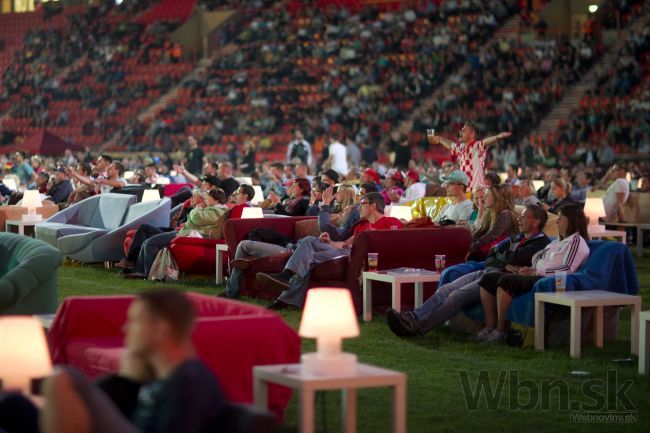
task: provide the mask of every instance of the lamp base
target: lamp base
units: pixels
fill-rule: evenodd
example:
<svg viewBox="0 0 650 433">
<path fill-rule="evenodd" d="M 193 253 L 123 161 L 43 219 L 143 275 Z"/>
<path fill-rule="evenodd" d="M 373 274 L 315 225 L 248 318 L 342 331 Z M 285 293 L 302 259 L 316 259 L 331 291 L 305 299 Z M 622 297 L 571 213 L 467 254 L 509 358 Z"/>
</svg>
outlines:
<svg viewBox="0 0 650 433">
<path fill-rule="evenodd" d="M 356 354 L 346 353 L 341 353 L 334 356 L 324 356 L 315 352 L 301 355 L 301 365 L 304 373 L 320 376 L 342 376 L 354 374 L 356 372 L 357 358 Z"/>
<path fill-rule="evenodd" d="M 27 213 L 29 214 L 24 214 L 22 217 L 22 221 L 27 222 L 38 222 L 42 221 L 42 215 L 40 214 L 31 214 Z"/>
</svg>

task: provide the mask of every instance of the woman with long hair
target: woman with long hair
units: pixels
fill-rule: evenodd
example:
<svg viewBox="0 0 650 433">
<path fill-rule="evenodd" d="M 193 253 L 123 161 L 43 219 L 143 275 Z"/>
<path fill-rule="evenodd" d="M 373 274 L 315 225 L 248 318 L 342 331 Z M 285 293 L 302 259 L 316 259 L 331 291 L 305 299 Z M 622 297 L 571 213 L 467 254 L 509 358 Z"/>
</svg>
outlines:
<svg viewBox="0 0 650 433">
<path fill-rule="evenodd" d="M 484 201 L 484 211 L 472 234 L 472 241 L 468 255 L 468 260 L 481 260 L 485 258 L 490 248 L 508 236 L 518 232 L 518 217 L 514 210 L 514 203 L 511 190 L 509 185 L 494 185 L 486 190 Z"/>
<path fill-rule="evenodd" d="M 341 241 L 347 239 L 351 234 L 350 230 L 360 218 L 360 211 L 359 206 L 355 203 L 356 193 L 354 186 L 344 184 L 339 186 L 335 194 L 332 187 L 327 188 L 323 191 L 322 202 L 318 215 L 318 226 L 321 233 L 327 232 L 332 240 L 337 241 Z M 334 206 L 330 205 L 336 199 Z"/>
<path fill-rule="evenodd" d="M 485 328 L 472 337 L 476 341 L 494 342 L 504 342 L 506 329 L 506 314 L 514 298 L 530 292 L 537 281 L 546 276 L 553 276 L 557 272 L 573 273 L 586 261 L 589 255 L 587 224 L 587 219 L 582 208 L 575 205 L 562 207 L 559 211 L 559 216 L 557 222 L 559 233 L 559 239 L 551 243 L 532 257 L 532 267 L 507 265 L 504 272 L 491 272 L 483 275 L 479 283 L 481 290 L 481 298 L 486 320 Z"/>
</svg>

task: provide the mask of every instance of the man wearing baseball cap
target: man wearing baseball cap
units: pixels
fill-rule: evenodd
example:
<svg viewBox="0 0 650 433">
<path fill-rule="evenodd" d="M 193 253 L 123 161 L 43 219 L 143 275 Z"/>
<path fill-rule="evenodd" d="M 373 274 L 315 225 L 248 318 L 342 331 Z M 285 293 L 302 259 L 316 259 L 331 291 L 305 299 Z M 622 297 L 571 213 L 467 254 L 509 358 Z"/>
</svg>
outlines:
<svg viewBox="0 0 650 433">
<path fill-rule="evenodd" d="M 443 178 L 446 191 L 451 203 L 446 205 L 433 220 L 434 223 L 443 225 L 456 224 L 461 221 L 467 221 L 471 216 L 473 209 L 473 205 L 471 200 L 467 198 L 466 193 L 469 183 L 469 178 L 467 174 L 460 170 L 454 170 L 447 176 Z"/>
<path fill-rule="evenodd" d="M 53 185 L 48 192 L 49 196 L 55 204 L 66 202 L 69 196 L 72 192 L 73 188 L 71 183 L 66 172 L 66 168 L 60 165 L 55 172 L 55 180 Z"/>
<path fill-rule="evenodd" d="M 441 144 L 446 148 L 451 150 L 451 155 L 458 159 L 461 170 L 467 174 L 469 178 L 469 187 L 473 187 L 476 185 L 484 185 L 484 168 L 487 150 L 490 145 L 510 136 L 512 132 L 501 132 L 497 135 L 482 139 L 477 141 L 478 129 L 474 123 L 467 121 L 459 132 L 459 143 L 441 136 L 432 135 L 427 138 L 431 144 Z"/>
<path fill-rule="evenodd" d="M 412 169 L 406 173 L 405 181 L 405 186 L 406 188 L 403 195 L 399 200 L 400 204 L 409 202 L 425 196 L 426 194 L 426 185 L 420 181 L 419 173 L 416 170 Z"/>
</svg>

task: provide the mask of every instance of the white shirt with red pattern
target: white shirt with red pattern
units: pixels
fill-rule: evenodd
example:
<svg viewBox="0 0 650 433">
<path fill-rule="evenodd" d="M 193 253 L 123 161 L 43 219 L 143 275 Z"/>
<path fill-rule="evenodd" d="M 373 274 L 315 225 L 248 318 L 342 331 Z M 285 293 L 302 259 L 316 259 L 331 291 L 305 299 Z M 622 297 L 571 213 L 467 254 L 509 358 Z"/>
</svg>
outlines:
<svg viewBox="0 0 650 433">
<path fill-rule="evenodd" d="M 464 172 L 468 175 L 470 181 L 469 186 L 470 189 L 477 185 L 484 185 L 484 164 L 485 164 L 487 148 L 482 140 L 477 140 L 469 144 L 452 142 L 451 149 L 451 155 L 457 158 L 460 168 Z"/>
</svg>

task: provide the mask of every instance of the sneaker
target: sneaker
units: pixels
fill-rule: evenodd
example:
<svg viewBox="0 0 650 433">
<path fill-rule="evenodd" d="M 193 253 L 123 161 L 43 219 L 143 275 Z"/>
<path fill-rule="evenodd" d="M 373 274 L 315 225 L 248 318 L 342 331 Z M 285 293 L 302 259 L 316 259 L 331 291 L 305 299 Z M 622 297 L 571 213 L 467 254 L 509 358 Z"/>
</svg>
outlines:
<svg viewBox="0 0 650 433">
<path fill-rule="evenodd" d="M 469 339 L 470 341 L 477 342 L 483 341 L 487 335 L 488 335 L 495 329 L 491 328 L 485 327 L 483 329 L 478 332 L 474 333 Z"/>
<path fill-rule="evenodd" d="M 265 273 L 259 272 L 256 276 L 257 281 L 261 283 L 262 285 L 282 290 L 285 290 L 289 288 L 289 281 L 293 275 L 293 271 L 285 270 L 279 273 Z"/>
<path fill-rule="evenodd" d="M 394 334 L 401 337 L 419 336 L 420 335 L 417 329 L 417 325 L 414 316 L 409 312 L 399 312 L 392 308 L 389 308 L 386 312 L 386 318 L 389 327 Z"/>
<path fill-rule="evenodd" d="M 492 330 L 488 335 L 486 335 L 482 341 L 487 344 L 504 344 L 506 335 L 504 332 L 499 331 L 496 329 Z"/>
<path fill-rule="evenodd" d="M 134 267 L 135 263 L 132 262 L 127 260 L 126 258 L 122 258 L 116 265 L 115 263 L 115 267 L 122 269 L 131 269 Z"/>
</svg>

